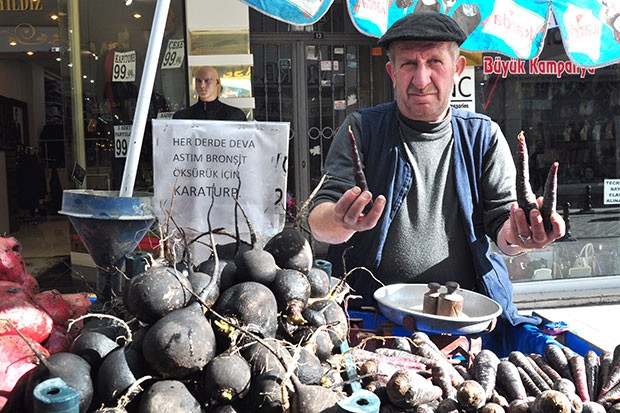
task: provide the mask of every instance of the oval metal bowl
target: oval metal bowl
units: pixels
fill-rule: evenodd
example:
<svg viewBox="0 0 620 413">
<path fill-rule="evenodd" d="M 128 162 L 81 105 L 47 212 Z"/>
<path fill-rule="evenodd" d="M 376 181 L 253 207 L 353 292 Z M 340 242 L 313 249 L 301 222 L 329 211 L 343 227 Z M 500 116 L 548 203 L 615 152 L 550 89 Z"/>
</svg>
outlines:
<svg viewBox="0 0 620 413">
<path fill-rule="evenodd" d="M 428 289 L 427 284 L 393 284 L 382 287 L 375 291 L 374 297 L 377 302 L 380 313 L 388 319 L 408 329 L 412 319 L 415 330 L 429 333 L 442 334 L 463 335 L 478 334 L 492 329 L 493 323 L 502 311 L 500 305 L 495 301 L 481 294 L 459 288 L 458 293 L 463 296 L 463 310 L 460 317 L 439 316 L 422 312 L 423 298 Z M 442 287 L 439 292 L 446 292 L 446 288 Z"/>
</svg>

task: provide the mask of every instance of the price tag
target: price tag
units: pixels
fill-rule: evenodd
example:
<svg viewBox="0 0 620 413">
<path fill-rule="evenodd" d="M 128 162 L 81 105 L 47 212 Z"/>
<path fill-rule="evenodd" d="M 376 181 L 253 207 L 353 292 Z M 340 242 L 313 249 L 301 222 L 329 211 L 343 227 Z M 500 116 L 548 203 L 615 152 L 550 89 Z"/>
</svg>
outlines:
<svg viewBox="0 0 620 413">
<path fill-rule="evenodd" d="M 126 52 L 114 52 L 114 62 L 112 76 L 112 82 L 134 82 L 136 79 L 136 51 L 130 51 Z"/>
<path fill-rule="evenodd" d="M 130 141 L 132 125 L 114 125 L 114 144 L 115 158 L 124 158 L 127 156 L 129 141 Z"/>
<path fill-rule="evenodd" d="M 166 51 L 163 57 L 161 69 L 173 69 L 181 67 L 184 59 L 185 52 L 184 39 L 170 39 L 167 46 Z"/>
</svg>

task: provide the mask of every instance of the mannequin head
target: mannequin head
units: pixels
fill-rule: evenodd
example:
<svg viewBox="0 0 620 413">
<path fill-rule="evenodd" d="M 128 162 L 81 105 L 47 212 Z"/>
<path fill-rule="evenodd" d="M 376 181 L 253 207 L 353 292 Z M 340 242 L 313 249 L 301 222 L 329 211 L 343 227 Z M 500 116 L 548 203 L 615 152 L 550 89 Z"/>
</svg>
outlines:
<svg viewBox="0 0 620 413">
<path fill-rule="evenodd" d="M 200 101 L 211 102 L 218 98 L 220 91 L 220 81 L 218 73 L 216 69 L 210 66 L 203 66 L 198 69 L 194 75 L 195 81 L 195 88 Z"/>
</svg>

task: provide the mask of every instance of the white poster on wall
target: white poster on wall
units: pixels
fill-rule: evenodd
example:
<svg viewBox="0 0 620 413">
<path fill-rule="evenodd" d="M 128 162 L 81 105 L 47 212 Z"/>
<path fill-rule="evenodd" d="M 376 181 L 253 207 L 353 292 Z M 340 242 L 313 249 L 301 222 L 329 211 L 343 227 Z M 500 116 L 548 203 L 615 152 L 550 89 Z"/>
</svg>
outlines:
<svg viewBox="0 0 620 413">
<path fill-rule="evenodd" d="M 182 228 L 188 238 L 209 230 L 208 212 L 212 205 L 210 220 L 212 228 L 222 228 L 232 234 L 236 233 L 235 222 L 237 217 L 240 232 L 245 242 L 250 240 L 248 227 L 241 212 L 235 214 L 236 198 L 246 212 L 260 242 L 264 242 L 283 228 L 285 223 L 288 158 L 289 123 L 280 122 L 244 122 L 153 119 L 154 198 L 156 214 L 160 223 L 168 222 L 168 213 L 174 220 L 174 226 Z M 203 242 L 208 243 L 209 238 L 202 238 Z M 216 243 L 223 243 L 220 236 Z"/>
</svg>

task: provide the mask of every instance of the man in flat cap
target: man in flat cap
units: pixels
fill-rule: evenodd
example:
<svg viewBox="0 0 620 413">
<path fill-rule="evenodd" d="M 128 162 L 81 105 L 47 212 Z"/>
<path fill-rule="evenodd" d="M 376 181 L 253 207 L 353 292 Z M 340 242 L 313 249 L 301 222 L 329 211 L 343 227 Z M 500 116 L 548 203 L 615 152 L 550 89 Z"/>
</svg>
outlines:
<svg viewBox="0 0 620 413">
<path fill-rule="evenodd" d="M 466 65 L 466 58 L 460 55 L 459 47 L 466 39 L 466 35 L 452 18 L 437 12 L 412 13 L 393 24 L 378 42 L 387 52 L 386 69 L 393 83 L 395 101 L 360 110 L 348 116 L 334 138 L 324 165 L 328 178 L 314 199 L 308 221 L 313 235 L 317 240 L 331 244 L 327 258 L 332 264 L 335 277 L 343 275 L 343 255 L 347 270 L 361 265 L 371 271 L 354 271 L 346 280 L 362 299 L 349 301 L 349 306 L 374 305 L 373 292 L 382 285 L 401 283 L 458 282 L 462 288 L 479 291 L 498 301 L 503 307 L 503 318 L 513 325 L 541 321 L 535 318 L 519 315 L 512 301 L 512 288 L 502 256 L 490 252 L 491 239 L 504 254 L 515 255 L 531 248 L 541 248 L 565 234 L 565 224 L 559 213 L 552 214 L 553 231 L 545 232 L 539 211 L 531 211 L 529 225 L 522 209 L 517 207 L 515 191 L 515 167 L 509 147 L 498 125 L 486 116 L 451 107 L 450 96 Z M 365 190 L 355 185 L 348 134 L 350 126 L 355 136 L 369 187 Z"/>
</svg>

